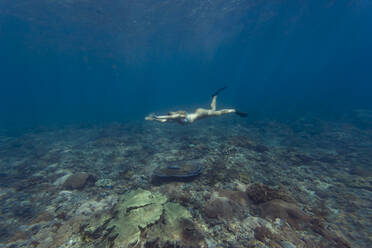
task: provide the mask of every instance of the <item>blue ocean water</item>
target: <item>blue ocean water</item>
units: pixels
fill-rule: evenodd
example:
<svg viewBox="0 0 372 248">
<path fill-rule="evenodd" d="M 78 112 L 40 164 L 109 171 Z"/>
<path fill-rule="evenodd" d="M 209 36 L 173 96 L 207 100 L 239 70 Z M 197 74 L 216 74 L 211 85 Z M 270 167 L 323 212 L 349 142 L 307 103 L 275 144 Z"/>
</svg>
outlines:
<svg viewBox="0 0 372 248">
<path fill-rule="evenodd" d="M 372 108 L 372 61 L 372 5 L 371 1 L 199 1 L 112 1 L 108 4 L 97 1 L 45 1 L 39 0 L 30 2 L 2 0 L 0 4 L 0 124 L 2 128 L 21 128 L 56 123 L 103 122 L 109 121 L 140 120 L 150 112 L 160 112 L 198 106 L 208 106 L 211 94 L 218 88 L 228 84 L 229 88 L 220 99 L 219 106 L 234 106 L 254 115 L 273 115 L 291 117 L 310 112 L 332 116 L 354 108 Z"/>
<path fill-rule="evenodd" d="M 311 1 L 259 0 L 0 0 L 0 247 L 199 247 L 203 248 L 224 247 L 300 247 L 339 248 L 370 247 L 372 224 L 372 26 L 372 0 Z M 217 89 L 217 110 L 228 109 L 223 117 L 208 109 Z M 176 121 L 168 111 L 185 110 Z M 217 117 L 204 120 L 207 114 Z"/>
</svg>

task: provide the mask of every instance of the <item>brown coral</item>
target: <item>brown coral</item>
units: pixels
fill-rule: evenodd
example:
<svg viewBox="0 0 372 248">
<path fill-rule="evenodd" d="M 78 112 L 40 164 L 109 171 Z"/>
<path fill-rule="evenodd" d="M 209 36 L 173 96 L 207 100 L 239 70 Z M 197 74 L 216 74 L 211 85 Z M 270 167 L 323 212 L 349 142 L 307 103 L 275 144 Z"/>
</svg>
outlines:
<svg viewBox="0 0 372 248">
<path fill-rule="evenodd" d="M 233 217 L 234 213 L 233 205 L 231 201 L 229 201 L 229 199 L 225 197 L 215 197 L 207 202 L 205 207 L 205 211 L 206 215 L 210 218 L 220 218 L 229 219 Z"/>
<path fill-rule="evenodd" d="M 199 243 L 204 240 L 204 238 L 202 234 L 198 228 L 195 223 L 188 219 L 184 218 L 180 220 L 181 231 L 181 236 L 183 243 L 197 247 L 199 247 Z"/>
<path fill-rule="evenodd" d="M 295 202 L 293 198 L 287 193 L 280 189 L 275 189 L 263 184 L 256 183 L 247 188 L 246 192 L 251 200 L 254 202 L 252 203 L 259 204 L 264 203 L 275 199 L 279 199 L 283 200 L 287 202 Z"/>
<path fill-rule="evenodd" d="M 289 203 L 279 199 L 275 199 L 267 202 L 260 205 L 259 208 L 261 212 L 261 216 L 266 217 L 273 219 L 278 218 L 286 220 L 289 224 L 297 229 L 302 229 L 310 221 L 310 217 L 308 216 L 300 209 L 293 203 Z"/>
</svg>

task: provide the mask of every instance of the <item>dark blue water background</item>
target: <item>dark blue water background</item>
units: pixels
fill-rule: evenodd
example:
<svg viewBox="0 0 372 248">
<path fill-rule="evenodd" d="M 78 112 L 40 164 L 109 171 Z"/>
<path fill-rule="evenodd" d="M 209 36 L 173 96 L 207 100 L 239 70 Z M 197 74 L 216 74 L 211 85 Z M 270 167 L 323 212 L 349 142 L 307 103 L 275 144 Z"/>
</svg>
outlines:
<svg viewBox="0 0 372 248">
<path fill-rule="evenodd" d="M 189 111 L 198 106 L 208 107 L 211 93 L 220 86 L 229 85 L 229 90 L 222 93 L 218 103 L 220 107 L 235 107 L 248 112 L 251 116 L 293 118 L 310 113 L 315 113 L 327 116 L 337 116 L 353 108 L 372 108 L 372 1 L 366 1 L 204 1 L 117 0 L 105 1 L 92 0 L 86 1 L 0 0 L 0 128 L 21 129 L 34 126 L 61 123 L 105 122 L 131 120 L 142 120 L 145 115 L 152 112 L 159 113 L 183 108 Z"/>
</svg>

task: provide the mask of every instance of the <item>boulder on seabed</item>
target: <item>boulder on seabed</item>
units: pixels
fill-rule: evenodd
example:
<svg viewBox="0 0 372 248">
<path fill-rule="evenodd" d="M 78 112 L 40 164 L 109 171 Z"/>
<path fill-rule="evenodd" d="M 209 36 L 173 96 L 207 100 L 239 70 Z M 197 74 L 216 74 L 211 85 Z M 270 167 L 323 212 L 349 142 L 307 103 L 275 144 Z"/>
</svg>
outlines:
<svg viewBox="0 0 372 248">
<path fill-rule="evenodd" d="M 95 183 L 96 179 L 94 176 L 88 173 L 84 172 L 79 172 L 69 176 L 63 184 L 63 188 L 68 190 L 81 189 L 88 185 L 92 185 Z"/>
</svg>

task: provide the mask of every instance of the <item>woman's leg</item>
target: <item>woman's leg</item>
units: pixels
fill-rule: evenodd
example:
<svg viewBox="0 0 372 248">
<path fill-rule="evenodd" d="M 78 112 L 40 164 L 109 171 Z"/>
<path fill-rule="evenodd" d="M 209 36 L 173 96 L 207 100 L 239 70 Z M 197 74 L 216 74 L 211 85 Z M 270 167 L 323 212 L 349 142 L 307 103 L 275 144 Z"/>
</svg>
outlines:
<svg viewBox="0 0 372 248">
<path fill-rule="evenodd" d="M 217 115 L 218 116 L 231 113 L 236 113 L 236 110 L 234 109 L 221 109 L 223 110 L 213 111 L 213 115 Z"/>
<path fill-rule="evenodd" d="M 235 109 L 221 109 L 223 110 L 213 111 L 212 112 L 210 115 L 214 115 L 219 116 L 225 114 L 234 113 L 240 116 L 241 117 L 247 117 L 248 115 L 247 113 L 239 111 Z"/>
<path fill-rule="evenodd" d="M 216 109 L 216 105 L 217 95 L 214 95 L 212 99 L 211 105 L 209 106 L 211 106 L 211 110 L 215 111 Z"/>
<path fill-rule="evenodd" d="M 218 94 L 223 90 L 224 90 L 228 87 L 226 86 L 224 87 L 219 89 L 212 95 L 211 110 L 215 111 L 216 109 L 216 102 Z"/>
</svg>

